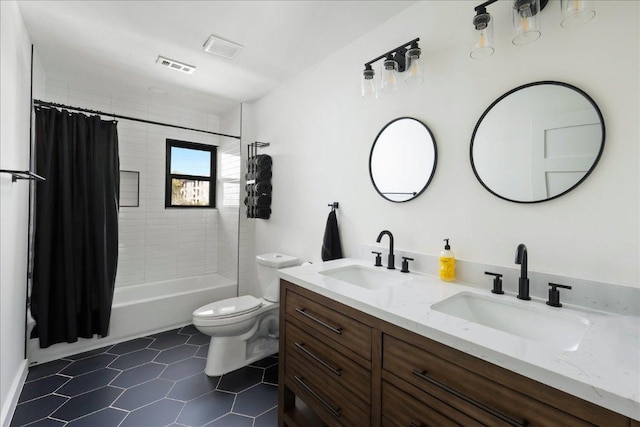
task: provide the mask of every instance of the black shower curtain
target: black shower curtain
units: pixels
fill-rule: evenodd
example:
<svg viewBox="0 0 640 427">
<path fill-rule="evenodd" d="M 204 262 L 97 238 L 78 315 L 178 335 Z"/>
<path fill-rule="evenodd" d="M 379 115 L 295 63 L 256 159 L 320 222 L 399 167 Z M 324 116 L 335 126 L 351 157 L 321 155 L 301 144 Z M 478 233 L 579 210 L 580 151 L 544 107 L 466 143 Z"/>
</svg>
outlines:
<svg viewBox="0 0 640 427">
<path fill-rule="evenodd" d="M 108 332 L 116 273 L 118 248 L 119 166 L 117 129 L 115 121 L 102 121 L 99 116 L 88 117 L 82 114 L 43 108 L 36 108 L 36 173 L 46 178 L 46 182 L 38 183 L 36 193 L 33 276 L 31 299 L 31 313 L 36 322 L 32 337 L 38 337 L 42 348 L 61 342 L 76 342 L 78 337 L 89 338 L 95 335 L 106 336 Z"/>
</svg>

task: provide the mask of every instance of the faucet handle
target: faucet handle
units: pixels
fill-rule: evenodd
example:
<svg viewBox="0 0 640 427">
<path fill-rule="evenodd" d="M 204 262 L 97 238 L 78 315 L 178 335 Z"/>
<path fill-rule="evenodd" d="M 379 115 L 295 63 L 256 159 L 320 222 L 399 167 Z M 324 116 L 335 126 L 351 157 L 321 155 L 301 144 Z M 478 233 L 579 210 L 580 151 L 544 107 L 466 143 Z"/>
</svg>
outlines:
<svg viewBox="0 0 640 427">
<path fill-rule="evenodd" d="M 414 261 L 414 259 L 409 257 L 404 257 L 403 255 L 402 259 L 403 259 L 402 263 L 402 267 L 401 272 L 404 273 L 408 273 L 410 272 L 408 266 L 408 261 Z"/>
<path fill-rule="evenodd" d="M 374 267 L 375 266 L 377 267 L 382 266 L 381 256 L 381 252 L 372 251 L 371 253 L 376 254 L 375 263 Z"/>
<path fill-rule="evenodd" d="M 560 291 L 556 288 L 561 288 L 570 290 L 573 287 L 565 285 L 553 283 L 550 282 L 548 285 L 552 288 L 549 291 L 549 298 L 546 304 L 553 307 L 562 307 L 562 304 L 560 302 Z"/>
<path fill-rule="evenodd" d="M 504 292 L 502 289 L 502 274 L 495 273 L 491 272 L 485 272 L 486 275 L 489 275 L 494 276 L 493 283 L 493 288 L 491 292 L 495 294 L 504 294 Z"/>
</svg>

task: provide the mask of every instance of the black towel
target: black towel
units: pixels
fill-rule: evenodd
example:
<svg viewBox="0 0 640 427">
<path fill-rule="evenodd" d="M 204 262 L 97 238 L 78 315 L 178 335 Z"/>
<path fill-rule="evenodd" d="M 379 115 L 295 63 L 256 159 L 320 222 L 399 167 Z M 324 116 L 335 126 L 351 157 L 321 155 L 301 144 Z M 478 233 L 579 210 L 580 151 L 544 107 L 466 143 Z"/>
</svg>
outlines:
<svg viewBox="0 0 640 427">
<path fill-rule="evenodd" d="M 325 261 L 342 258 L 342 252 L 338 230 L 337 217 L 334 209 L 329 214 L 325 230 L 321 254 L 322 260 Z"/>
</svg>

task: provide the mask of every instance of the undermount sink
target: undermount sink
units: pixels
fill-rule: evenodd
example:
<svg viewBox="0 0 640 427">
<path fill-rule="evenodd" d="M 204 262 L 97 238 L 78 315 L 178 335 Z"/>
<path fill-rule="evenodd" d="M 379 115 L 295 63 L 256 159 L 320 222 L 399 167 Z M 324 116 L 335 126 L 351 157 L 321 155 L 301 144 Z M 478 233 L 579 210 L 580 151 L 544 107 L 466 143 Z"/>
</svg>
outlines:
<svg viewBox="0 0 640 427">
<path fill-rule="evenodd" d="M 402 277 L 401 273 L 397 272 L 392 272 L 356 265 L 352 265 L 324 271 L 320 271 L 320 274 L 370 290 L 377 290 L 392 287 L 412 279 L 409 277 Z"/>
<path fill-rule="evenodd" d="M 535 302 L 522 302 L 499 300 L 494 297 L 484 296 L 466 292 L 462 292 L 431 306 L 434 310 L 513 335 L 538 342 L 543 345 L 566 351 L 573 351 L 577 350 L 589 324 L 588 320 L 580 316 L 558 312 L 551 308 L 530 306 L 526 306 Z"/>
</svg>

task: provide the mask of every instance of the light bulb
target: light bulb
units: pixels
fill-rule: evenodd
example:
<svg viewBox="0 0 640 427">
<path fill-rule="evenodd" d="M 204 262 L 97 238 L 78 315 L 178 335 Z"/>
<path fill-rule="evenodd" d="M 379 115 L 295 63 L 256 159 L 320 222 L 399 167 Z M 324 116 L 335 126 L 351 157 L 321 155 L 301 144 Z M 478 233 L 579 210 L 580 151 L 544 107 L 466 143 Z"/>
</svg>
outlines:
<svg viewBox="0 0 640 427">
<path fill-rule="evenodd" d="M 515 0 L 513 10 L 513 24 L 515 35 L 512 41 L 513 45 L 522 45 L 530 43 L 538 39 L 541 34 L 538 28 L 538 13 L 540 9 L 539 4 L 539 0 Z"/>
<path fill-rule="evenodd" d="M 381 82 L 381 90 L 386 93 L 390 92 L 394 92 L 398 90 L 397 80 L 396 75 L 398 64 L 389 54 L 383 63 Z"/>
<path fill-rule="evenodd" d="M 361 89 L 362 97 L 366 99 L 372 98 L 376 98 L 378 97 L 375 81 L 375 74 L 370 64 L 367 64 L 363 73 L 361 84 Z"/>
<path fill-rule="evenodd" d="M 472 39 L 470 51 L 470 57 L 473 59 L 480 59 L 490 56 L 494 53 L 493 40 L 493 22 L 489 13 L 487 13 L 485 9 L 480 9 L 473 20 L 474 27 L 472 35 Z"/>
<path fill-rule="evenodd" d="M 588 0 L 561 0 L 561 5 L 562 15 L 561 26 L 565 28 L 574 28 L 583 24 L 589 21 L 595 17 L 595 11 Z"/>
<path fill-rule="evenodd" d="M 407 66 L 405 78 L 405 82 L 409 84 L 414 84 L 421 83 L 424 81 L 421 62 L 421 49 L 417 47 L 417 43 L 413 46 L 407 51 L 406 56 L 406 62 Z"/>
</svg>

